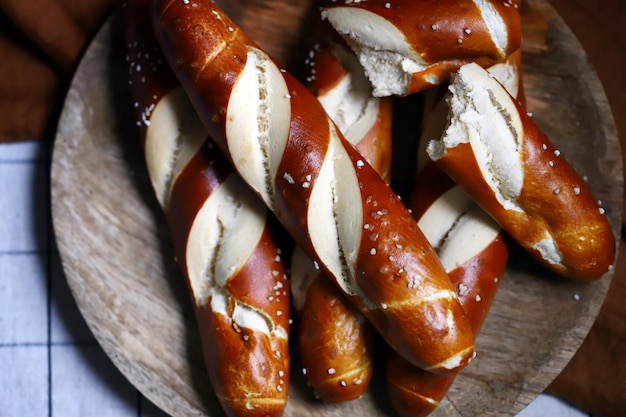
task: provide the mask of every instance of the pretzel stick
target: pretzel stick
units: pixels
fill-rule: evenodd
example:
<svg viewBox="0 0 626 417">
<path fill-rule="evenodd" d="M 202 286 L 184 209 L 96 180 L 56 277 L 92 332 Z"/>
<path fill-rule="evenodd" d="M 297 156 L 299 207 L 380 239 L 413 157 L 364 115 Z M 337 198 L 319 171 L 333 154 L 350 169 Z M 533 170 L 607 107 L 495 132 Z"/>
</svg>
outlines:
<svg viewBox="0 0 626 417">
<path fill-rule="evenodd" d="M 340 402 L 358 398 L 365 392 L 372 377 L 376 335 L 371 326 L 326 274 L 297 247 L 292 258 L 291 275 L 291 285 L 295 307 L 300 314 L 298 331 L 299 351 L 306 374 L 307 381 L 319 399 L 325 402 Z M 332 32 L 320 28 L 305 62 L 304 84 L 317 98 L 349 142 L 355 145 L 361 154 L 388 183 L 390 175 L 391 159 L 391 100 L 371 97 L 371 88 L 358 62 L 340 38 L 327 36 Z"/>
<path fill-rule="evenodd" d="M 129 0 L 125 7 L 128 61 L 132 93 L 134 97 L 139 135 L 143 143 L 148 171 L 157 198 L 166 215 L 178 261 L 186 280 L 196 316 L 207 370 L 217 397 L 228 416 L 281 416 L 286 405 L 289 379 L 289 359 L 288 340 L 290 299 L 287 291 L 286 270 L 277 240 L 270 228 L 267 208 L 233 170 L 209 137 L 193 108 L 161 54 L 152 30 L 149 15 L 151 0 Z"/>
<path fill-rule="evenodd" d="M 440 373 L 453 373 L 465 367 L 473 356 L 473 335 L 463 313 L 457 296 L 435 253 L 399 199 L 363 158 L 340 134 L 315 97 L 260 50 L 210 1 L 165 0 L 156 2 L 154 22 L 162 49 L 210 133 L 244 179 L 275 214 L 301 248 L 327 272 L 373 324 L 390 345 L 415 365 Z"/>
</svg>

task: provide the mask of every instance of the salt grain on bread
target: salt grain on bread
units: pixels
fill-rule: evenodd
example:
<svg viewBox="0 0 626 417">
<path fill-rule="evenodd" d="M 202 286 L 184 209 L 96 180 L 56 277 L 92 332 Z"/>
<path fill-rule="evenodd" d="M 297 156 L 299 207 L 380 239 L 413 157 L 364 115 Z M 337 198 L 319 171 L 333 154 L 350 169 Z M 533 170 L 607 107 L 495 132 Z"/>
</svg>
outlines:
<svg viewBox="0 0 626 417">
<path fill-rule="evenodd" d="M 466 64 L 455 74 L 451 87 L 449 122 L 442 137 L 429 143 L 427 151 L 430 158 L 468 192 L 473 199 L 498 222 L 507 233 L 546 267 L 564 276 L 579 280 L 598 279 L 612 267 L 615 254 L 615 240 L 607 219 L 584 182 L 520 105 L 486 70 L 475 64 Z"/>
</svg>

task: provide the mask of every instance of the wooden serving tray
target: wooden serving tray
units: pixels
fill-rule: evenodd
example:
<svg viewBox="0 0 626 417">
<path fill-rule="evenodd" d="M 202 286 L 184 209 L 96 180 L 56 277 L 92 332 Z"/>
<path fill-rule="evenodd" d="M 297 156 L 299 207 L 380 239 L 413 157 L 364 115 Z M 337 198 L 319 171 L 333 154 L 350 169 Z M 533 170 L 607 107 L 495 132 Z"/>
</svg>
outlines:
<svg viewBox="0 0 626 417">
<path fill-rule="evenodd" d="M 53 223 L 65 274 L 80 310 L 99 343 L 122 373 L 149 399 L 172 416 L 223 416 L 205 372 L 197 329 L 184 281 L 175 261 L 167 227 L 151 189 L 140 148 L 128 86 L 121 12 L 117 12 L 107 21 L 87 51 L 72 82 L 61 117 L 53 154 L 51 191 Z M 587 334 L 601 306 L 612 277 L 612 273 L 593 283 L 575 283 L 556 277 L 537 265 L 529 256 L 514 248 L 501 288 L 477 342 L 478 358 L 459 375 L 445 400 L 432 416 L 514 416 L 535 398 L 566 365 Z M 522 8 L 524 80 L 529 111 L 575 168 L 588 179 L 588 185 L 601 202 L 618 238 L 621 222 L 623 177 L 619 145 L 613 119 L 600 83 L 579 44 L 555 11 L 543 0 L 526 0 Z M 298 39 L 300 23 L 309 13 L 307 1 L 255 0 L 242 9 L 236 1 L 227 2 L 227 10 L 245 30 L 280 61 L 288 62 L 292 46 L 282 41 Z M 380 369 L 365 397 L 345 405 L 324 405 L 315 400 L 308 389 L 295 358 L 286 416 L 379 416 L 392 415 Z M 280 12 L 273 10 L 280 4 L 290 5 Z"/>
</svg>

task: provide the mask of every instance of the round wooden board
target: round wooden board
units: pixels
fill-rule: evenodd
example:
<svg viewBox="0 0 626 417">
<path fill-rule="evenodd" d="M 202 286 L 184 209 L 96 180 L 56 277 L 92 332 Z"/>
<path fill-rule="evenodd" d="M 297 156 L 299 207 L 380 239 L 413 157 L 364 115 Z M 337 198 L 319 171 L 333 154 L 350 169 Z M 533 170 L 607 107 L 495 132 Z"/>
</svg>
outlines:
<svg viewBox="0 0 626 417">
<path fill-rule="evenodd" d="M 118 368 L 138 390 L 166 412 L 175 416 L 223 416 L 205 373 L 198 334 L 186 288 L 175 261 L 167 227 L 151 189 L 133 122 L 134 115 L 128 86 L 121 15 L 118 11 L 108 20 L 87 51 L 77 71 L 66 100 L 54 147 L 51 190 L 54 227 L 66 277 L 81 311 L 99 343 Z M 551 275 L 518 250 L 514 249 L 502 285 L 477 343 L 478 357 L 456 380 L 444 402 L 436 410 L 432 416 L 514 416 L 531 402 L 560 372 L 583 341 L 600 308 L 611 279 L 611 273 L 594 283 L 574 283 Z M 617 238 L 621 224 L 623 180 L 619 144 L 608 104 L 601 85 L 574 36 L 545 0 L 526 0 L 522 9 L 524 34 L 523 51 L 525 85 L 529 111 L 580 173 L 588 178 L 588 185 L 605 208 Z M 286 416 L 392 416 L 380 370 L 365 397 L 344 405 L 323 405 L 316 401 L 307 388 L 295 359 Z M 298 21 L 306 16 L 306 2 L 287 11 L 296 19 L 286 19 L 283 14 L 271 32 L 262 26 L 273 24 L 263 3 L 277 4 L 277 0 L 249 2 L 250 6 L 265 10 L 266 21 L 251 18 L 259 13 L 237 13 L 234 18 L 254 36 L 269 36 L 260 43 L 281 61 L 289 58 L 281 39 L 297 39 Z M 284 36 L 283 30 L 295 36 Z"/>
</svg>

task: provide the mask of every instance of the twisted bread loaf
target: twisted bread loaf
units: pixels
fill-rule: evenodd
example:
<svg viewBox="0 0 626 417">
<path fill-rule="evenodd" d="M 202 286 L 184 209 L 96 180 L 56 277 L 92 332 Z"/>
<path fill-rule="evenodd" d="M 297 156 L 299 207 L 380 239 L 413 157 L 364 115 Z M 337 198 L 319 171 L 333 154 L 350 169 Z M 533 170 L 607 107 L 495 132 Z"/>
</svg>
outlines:
<svg viewBox="0 0 626 417">
<path fill-rule="evenodd" d="M 161 55 L 152 30 L 149 15 L 150 0 L 129 0 L 125 9 L 127 40 L 127 53 L 131 85 L 137 113 L 137 125 L 144 147 L 146 163 L 156 196 L 166 215 L 177 257 L 192 299 L 202 343 L 207 370 L 218 399 L 228 416 L 281 416 L 286 405 L 289 379 L 289 360 L 288 339 L 290 303 L 285 268 L 277 240 L 270 229 L 267 208 L 233 170 L 209 137 L 179 84 Z"/>
<path fill-rule="evenodd" d="M 417 184 L 408 203 L 427 237 L 436 249 L 456 289 L 468 320 L 475 334 L 479 332 L 495 296 L 507 263 L 508 248 L 498 225 L 481 209 L 471 199 L 459 186 L 455 184 L 430 162 L 419 174 Z M 388 390 L 394 408 L 402 417 L 424 417 L 431 413 L 445 396 L 455 379 L 455 375 L 437 375 L 413 366 L 397 354 L 392 353 L 387 363 L 386 374 Z"/>
<path fill-rule="evenodd" d="M 430 137 L 440 137 L 445 128 L 448 111 L 444 86 L 427 90 L 423 114 L 418 164 L 418 174 L 407 204 L 430 242 L 434 245 L 453 284 L 457 289 L 463 308 L 475 334 L 478 334 L 487 315 L 506 267 L 508 256 L 508 247 L 500 227 L 479 208 L 464 191 L 428 159 L 425 149 Z M 444 397 L 456 377 L 438 375 L 413 367 L 398 355 L 392 354 L 388 361 L 386 374 L 389 394 L 394 407 L 402 417 L 425 417 L 433 411 Z M 524 95 L 520 50 L 512 54 L 503 62 L 487 69 L 520 103 L 525 102 Z"/>
<path fill-rule="evenodd" d="M 300 247 L 328 273 L 374 325 L 392 347 L 416 366 L 442 373 L 455 372 L 467 365 L 473 356 L 473 336 L 469 325 L 465 319 L 457 296 L 435 253 L 403 204 L 358 152 L 343 138 L 316 98 L 253 43 L 211 1 L 158 0 L 154 12 L 156 32 L 166 56 L 210 133 L 244 179 L 276 215 Z"/>
</svg>

